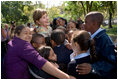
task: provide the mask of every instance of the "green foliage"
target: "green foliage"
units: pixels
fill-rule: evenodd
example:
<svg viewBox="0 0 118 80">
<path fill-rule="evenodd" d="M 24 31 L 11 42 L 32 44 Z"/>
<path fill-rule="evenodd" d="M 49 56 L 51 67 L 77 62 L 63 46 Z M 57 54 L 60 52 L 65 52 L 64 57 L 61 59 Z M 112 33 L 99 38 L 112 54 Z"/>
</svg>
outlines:
<svg viewBox="0 0 118 80">
<path fill-rule="evenodd" d="M 80 18 L 84 20 L 85 15 L 90 11 L 99 11 L 103 13 L 106 20 L 109 16 L 108 11 L 112 12 L 113 15 L 111 16 L 114 18 L 116 18 L 117 14 L 117 1 L 63 1 L 65 2 L 60 6 L 56 7 L 54 6 L 50 8 L 47 9 L 50 21 L 51 21 L 55 18 L 59 16 L 67 19 L 68 21 L 72 16 L 72 19 L 76 21 L 79 16 Z M 37 3 L 35 4 L 34 4 L 30 1 L 2 1 L 1 4 L 1 22 L 4 23 L 10 23 L 12 20 L 17 22 L 19 24 L 24 24 L 28 22 L 33 22 L 32 15 L 33 11 L 37 8 L 42 8 L 44 9 L 45 7 L 46 6 L 39 1 L 34 1 Z M 112 2 L 112 6 L 111 7 L 111 2 Z"/>
<path fill-rule="evenodd" d="M 1 17 L 2 15 L 1 19 L 2 17 L 1 22 L 4 23 L 8 23 L 8 25 L 11 21 L 15 21 L 17 25 L 18 24 L 26 24 L 28 22 L 33 22 L 32 15 L 33 11 L 37 8 L 45 8 L 45 4 L 44 6 L 40 1 L 36 1 L 36 4 L 34 4 L 30 1 L 2 1 L 1 4 Z"/>
<path fill-rule="evenodd" d="M 3 16 L 1 12 L 1 21 L 4 22 L 5 22 L 5 18 Z"/>
<path fill-rule="evenodd" d="M 113 25 L 112 24 L 113 28 L 109 28 L 108 25 L 106 26 L 102 26 L 103 29 L 106 29 L 106 33 L 110 36 L 117 36 L 117 25 Z"/>
<path fill-rule="evenodd" d="M 106 33 L 111 37 L 112 41 L 115 41 L 117 37 L 117 25 L 112 25 L 112 28 L 110 28 L 107 26 L 102 26 L 103 29 L 106 29 Z"/>
<path fill-rule="evenodd" d="M 82 14 L 82 10 L 80 9 L 81 7 L 81 5 L 79 5 L 78 6 L 77 1 L 68 1 L 64 3 L 67 4 L 64 9 L 64 10 L 68 12 L 65 13 L 69 15 L 66 16 L 71 15 L 72 19 L 76 20 L 78 16 L 79 18 Z"/>
<path fill-rule="evenodd" d="M 3 16 L 1 17 L 3 18 L 2 21 L 4 23 L 10 23 L 11 21 L 15 21 L 17 23 L 18 22 L 22 22 L 23 24 L 27 22 L 28 22 L 29 18 L 28 14 L 27 16 L 28 13 L 29 12 L 29 14 L 31 9 L 32 11 L 33 7 L 34 6 L 29 6 L 31 3 L 31 1 L 24 2 L 22 1 L 2 1 L 1 4 L 1 11 Z M 26 13 L 25 14 L 26 8 L 24 12 L 24 9 L 27 5 L 27 10 L 28 12 Z"/>
<path fill-rule="evenodd" d="M 82 20 L 86 14 L 91 11 L 99 11 L 103 13 L 106 19 L 107 18 L 109 17 L 108 12 L 109 8 L 113 15 L 112 17 L 116 17 L 117 15 L 117 1 L 116 1 L 67 1 L 63 3 L 67 6 L 64 7 L 64 9 L 67 15 L 69 12 L 69 15 L 71 15 L 73 19 L 73 16 L 75 21 L 78 17 L 82 17 Z M 112 6 L 110 5 L 111 3 L 112 2 Z"/>
<path fill-rule="evenodd" d="M 58 17 L 59 15 L 60 17 L 60 12 L 61 12 L 59 8 L 53 6 L 53 8 L 52 6 L 49 10 L 48 8 L 48 13 L 50 21 L 54 20 L 53 19 Z"/>
</svg>

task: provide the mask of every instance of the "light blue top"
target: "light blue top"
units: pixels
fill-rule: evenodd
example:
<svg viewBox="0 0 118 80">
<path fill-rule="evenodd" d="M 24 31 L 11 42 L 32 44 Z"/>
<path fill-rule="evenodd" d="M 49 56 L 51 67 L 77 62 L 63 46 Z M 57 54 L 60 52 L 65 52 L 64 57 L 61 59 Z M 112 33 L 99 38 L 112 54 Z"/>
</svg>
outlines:
<svg viewBox="0 0 118 80">
<path fill-rule="evenodd" d="M 73 52 L 70 56 L 71 61 L 76 60 L 74 59 L 79 59 L 90 55 L 89 50 L 85 53 L 81 53 L 74 57 L 73 58 L 74 53 Z"/>
</svg>

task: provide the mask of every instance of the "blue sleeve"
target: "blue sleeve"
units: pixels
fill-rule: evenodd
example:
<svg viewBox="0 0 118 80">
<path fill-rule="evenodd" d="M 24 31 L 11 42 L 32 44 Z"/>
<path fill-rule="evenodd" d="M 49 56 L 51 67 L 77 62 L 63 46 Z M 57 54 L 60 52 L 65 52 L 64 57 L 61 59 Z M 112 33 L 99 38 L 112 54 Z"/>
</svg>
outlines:
<svg viewBox="0 0 118 80">
<path fill-rule="evenodd" d="M 93 64 L 91 64 L 92 68 L 92 72 L 97 74 L 103 78 L 106 77 L 112 77 L 112 74 L 113 76 L 116 74 L 113 75 L 112 73 L 115 73 L 112 71 L 116 71 L 115 70 L 117 71 L 116 67 L 117 67 L 117 62 L 115 53 L 113 45 L 109 45 L 109 44 L 105 46 L 103 47 L 105 48 L 101 48 L 99 52 L 101 52 L 97 54 L 99 54 L 99 58 L 98 56 L 99 60 Z"/>
</svg>

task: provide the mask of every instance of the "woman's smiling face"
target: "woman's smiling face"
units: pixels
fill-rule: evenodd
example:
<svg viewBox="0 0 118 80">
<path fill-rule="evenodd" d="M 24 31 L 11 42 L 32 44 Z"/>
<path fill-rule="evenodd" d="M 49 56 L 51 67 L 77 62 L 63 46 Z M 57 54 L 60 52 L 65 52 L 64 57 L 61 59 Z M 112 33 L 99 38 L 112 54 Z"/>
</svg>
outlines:
<svg viewBox="0 0 118 80">
<path fill-rule="evenodd" d="M 44 14 L 38 21 L 39 25 L 42 26 L 47 27 L 49 24 L 49 18 L 47 14 Z"/>
<path fill-rule="evenodd" d="M 19 38 L 26 41 L 30 42 L 32 38 L 32 34 L 30 30 L 30 28 L 26 27 L 22 29 L 20 33 L 20 35 L 18 35 Z"/>
</svg>

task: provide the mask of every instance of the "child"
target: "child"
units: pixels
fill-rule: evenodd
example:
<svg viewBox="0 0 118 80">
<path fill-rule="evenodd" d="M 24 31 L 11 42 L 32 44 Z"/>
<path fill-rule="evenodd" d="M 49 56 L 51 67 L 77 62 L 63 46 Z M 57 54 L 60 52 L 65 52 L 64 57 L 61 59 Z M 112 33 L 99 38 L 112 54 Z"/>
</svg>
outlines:
<svg viewBox="0 0 118 80">
<path fill-rule="evenodd" d="M 51 34 L 52 30 L 52 29 L 49 25 L 49 19 L 46 11 L 42 9 L 36 9 L 33 13 L 33 19 L 36 25 L 38 26 L 37 31 L 38 35 L 40 33 L 41 34 L 45 37 L 47 37 Z"/>
<path fill-rule="evenodd" d="M 44 36 L 41 34 L 33 34 L 31 42 L 32 46 L 37 50 L 38 50 L 38 48 L 42 46 L 43 44 L 43 46 L 46 45 Z"/>
<path fill-rule="evenodd" d="M 69 43 L 71 43 L 71 40 L 73 32 L 77 30 L 76 28 L 72 29 L 71 30 L 67 32 L 66 37 Z"/>
<path fill-rule="evenodd" d="M 57 57 L 52 48 L 48 46 L 43 46 L 41 47 L 40 47 L 38 51 L 40 55 L 52 63 L 55 67 L 59 68 L 58 64 L 56 64 L 57 60 Z"/>
<path fill-rule="evenodd" d="M 95 51 L 94 42 L 93 38 L 91 41 L 91 38 L 88 32 L 83 30 L 79 31 L 75 31 L 72 36 L 72 45 L 73 53 L 74 53 L 71 57 L 71 61 L 68 65 L 68 74 L 76 77 L 77 78 L 84 78 L 85 79 L 94 77 L 91 75 L 93 74 L 81 75 L 76 72 L 76 68 L 77 64 L 80 64 L 86 62 L 86 63 L 90 63 L 90 62 L 95 60 L 96 58 Z M 90 49 L 90 54 L 88 50 Z"/>
<path fill-rule="evenodd" d="M 61 17 L 58 17 L 57 19 L 59 22 L 58 26 L 62 26 L 66 28 L 67 20 Z"/>
<path fill-rule="evenodd" d="M 84 23 L 81 19 L 80 17 L 77 21 L 77 23 L 76 28 L 80 30 L 84 30 Z"/>
<path fill-rule="evenodd" d="M 57 62 L 59 65 L 61 70 L 62 70 L 66 72 L 67 65 L 70 61 L 70 55 L 72 52 L 72 50 L 70 50 L 67 48 L 66 47 L 64 44 L 65 39 L 65 35 L 63 31 L 59 29 L 54 30 L 51 34 L 51 43 L 54 51 L 57 56 Z"/>
<path fill-rule="evenodd" d="M 46 59 L 53 65 L 55 66 L 53 67 L 59 68 L 58 64 L 56 64 L 57 58 L 52 48 L 48 46 L 41 46 L 38 50 L 39 54 Z M 38 68 L 37 68 L 33 65 L 28 66 L 30 67 L 30 71 L 32 75 L 36 78 L 37 78 L 41 77 L 47 79 L 54 78 L 56 78 L 48 74 L 42 70 L 38 70 Z"/>
<path fill-rule="evenodd" d="M 70 50 L 72 50 L 71 45 L 69 43 L 68 39 L 65 39 L 64 44 L 66 47 L 67 48 Z M 61 26 L 60 26 L 55 29 L 59 29 L 63 31 L 65 35 L 65 37 L 67 37 L 66 32 L 67 32 L 65 27 Z"/>
<path fill-rule="evenodd" d="M 69 22 L 68 23 L 66 28 L 67 30 L 67 32 L 75 28 L 76 28 L 76 22 L 72 21 L 71 21 Z"/>
</svg>

